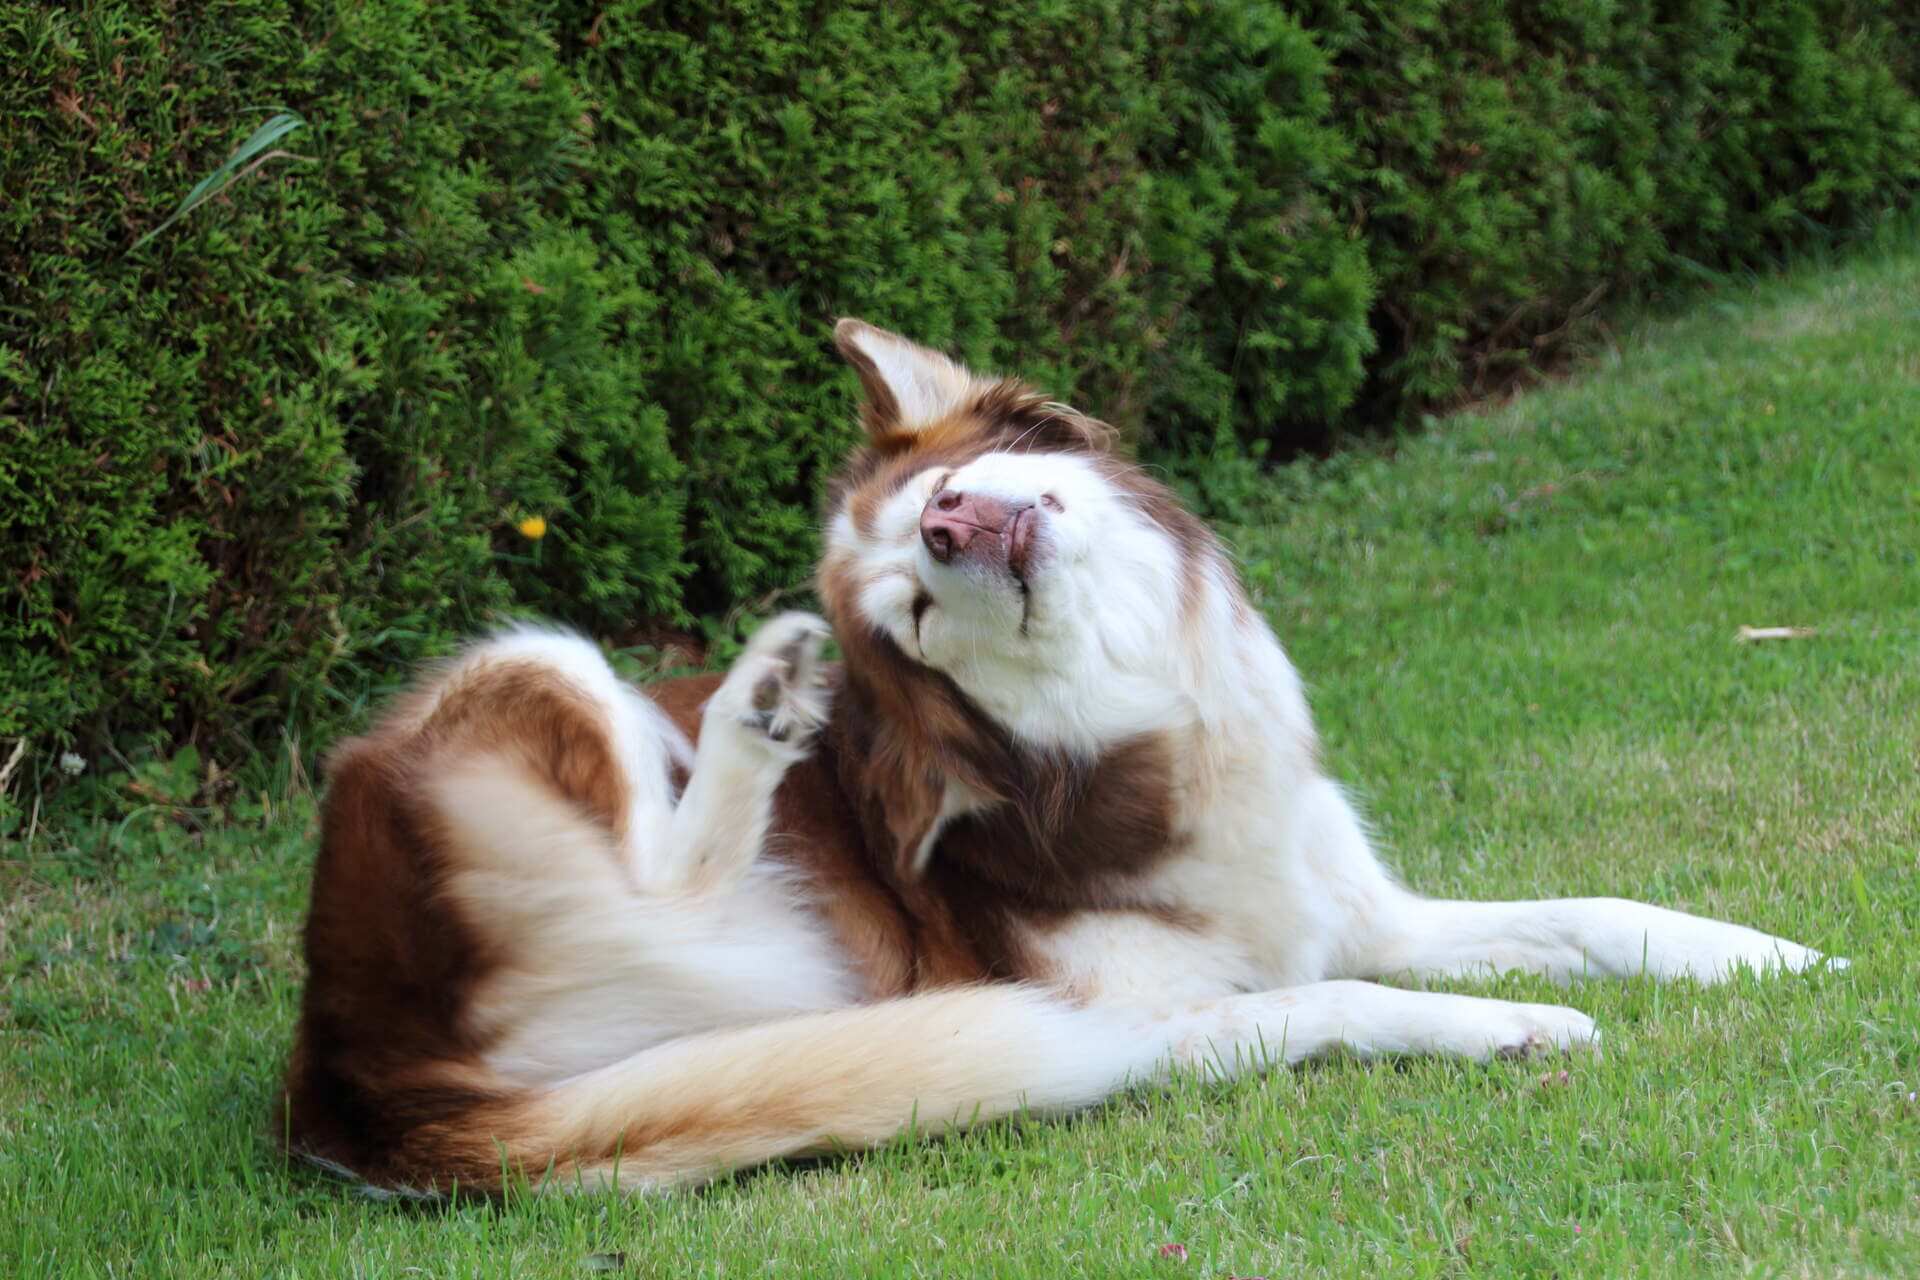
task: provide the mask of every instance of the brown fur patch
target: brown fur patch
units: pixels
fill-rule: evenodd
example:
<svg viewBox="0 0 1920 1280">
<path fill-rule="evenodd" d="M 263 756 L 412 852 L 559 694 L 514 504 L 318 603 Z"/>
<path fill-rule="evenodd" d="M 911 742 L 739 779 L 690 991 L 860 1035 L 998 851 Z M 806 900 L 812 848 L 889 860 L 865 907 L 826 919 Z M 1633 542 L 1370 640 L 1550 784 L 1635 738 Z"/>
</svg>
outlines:
<svg viewBox="0 0 1920 1280">
<path fill-rule="evenodd" d="M 610 727 L 602 709 L 589 697 L 539 663 L 503 660 L 460 675 L 445 689 L 420 729 L 419 748 L 435 751 L 511 751 L 550 789 L 580 806 L 595 823 L 617 836 L 625 835 L 629 797 L 620 765 L 609 744 Z"/>
<path fill-rule="evenodd" d="M 441 889 L 461 850 L 444 836 L 425 791 L 424 781 L 461 756 L 505 751 L 612 834 L 625 824 L 626 791 L 601 710 L 571 685 L 531 663 L 500 662 L 457 672 L 438 687 L 402 701 L 369 735 L 343 743 L 332 753 L 305 938 L 308 973 L 278 1128 L 293 1149 L 342 1164 L 375 1181 L 410 1185 L 497 1180 L 499 1159 L 482 1117 L 499 1111 L 503 1096 L 477 1064 L 487 1042 L 468 1017 L 474 990 L 502 960 L 481 922 L 464 919 Z"/>
<path fill-rule="evenodd" d="M 1021 979 L 1042 978 L 1022 943 L 1026 925 L 1052 922 L 1082 911 L 1155 911 L 1156 905 L 1127 891 L 1126 882 L 1177 851 L 1179 844 L 1172 830 L 1171 765 L 1163 739 L 1143 736 L 1107 753 L 1090 765 L 1056 762 L 1030 762 L 1019 798 L 985 813 L 959 818 L 943 832 L 925 877 L 950 912 L 991 978 Z"/>
</svg>

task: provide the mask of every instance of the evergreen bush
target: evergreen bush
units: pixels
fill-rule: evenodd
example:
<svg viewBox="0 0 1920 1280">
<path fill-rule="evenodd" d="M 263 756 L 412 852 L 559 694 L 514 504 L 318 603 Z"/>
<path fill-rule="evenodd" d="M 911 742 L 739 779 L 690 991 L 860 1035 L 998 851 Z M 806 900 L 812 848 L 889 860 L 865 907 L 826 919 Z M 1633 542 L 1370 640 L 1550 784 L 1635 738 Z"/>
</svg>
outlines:
<svg viewBox="0 0 1920 1280">
<path fill-rule="evenodd" d="M 62 751 L 130 757 L 189 744 L 228 765 L 285 733 L 323 739 L 410 662 L 491 618 L 537 611 L 619 642 L 799 583 L 814 553 L 814 493 L 852 431 L 850 384 L 824 340 L 834 315 L 857 313 L 1078 399 L 1158 450 L 1291 451 L 1495 385 L 1551 360 L 1596 306 L 1753 264 L 1866 224 L 1920 181 L 1916 21 L 1901 0 L 1050 0 L 1027 6 L 778 0 L 367 0 L 361 3 L 0 0 L 0 530 L 0 764 L 20 738 L 32 746 L 10 786 L 55 778 Z M 298 127 L 222 170 L 243 138 L 283 111 Z M 211 173 L 217 195 L 167 226 L 186 194 Z"/>
</svg>

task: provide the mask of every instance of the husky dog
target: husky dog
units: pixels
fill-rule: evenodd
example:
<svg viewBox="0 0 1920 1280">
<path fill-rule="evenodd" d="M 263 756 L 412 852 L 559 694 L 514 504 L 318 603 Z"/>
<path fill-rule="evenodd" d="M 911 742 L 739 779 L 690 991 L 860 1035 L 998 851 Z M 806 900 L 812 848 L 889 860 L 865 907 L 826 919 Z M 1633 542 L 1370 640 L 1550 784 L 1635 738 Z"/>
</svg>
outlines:
<svg viewBox="0 0 1920 1280">
<path fill-rule="evenodd" d="M 1443 902 L 1411 894 L 1379 862 L 1350 801 L 1322 769 L 1300 681 L 1212 534 L 1164 488 L 1114 452 L 1107 426 L 1013 381 L 984 377 L 891 333 L 848 319 L 835 336 L 863 385 L 866 438 L 829 491 L 817 587 L 828 619 L 789 613 L 762 626 L 728 674 L 629 688 L 586 640 L 558 631 L 516 629 L 477 643 L 397 702 L 371 732 L 333 752 L 306 941 L 308 973 L 281 1128 L 293 1149 L 389 1186 L 677 1187 L 760 1161 L 851 1148 L 1026 1110 L 1076 1109 L 1181 1066 L 1230 1075 L 1327 1054 L 1501 1056 L 1596 1046 L 1595 1024 L 1578 1010 L 1378 985 L 1518 969 L 1565 978 L 1643 973 L 1713 982 L 1737 968 L 1807 970 L 1819 953 L 1747 928 L 1622 900 Z M 844 660 L 822 661 L 830 626 Z"/>
</svg>

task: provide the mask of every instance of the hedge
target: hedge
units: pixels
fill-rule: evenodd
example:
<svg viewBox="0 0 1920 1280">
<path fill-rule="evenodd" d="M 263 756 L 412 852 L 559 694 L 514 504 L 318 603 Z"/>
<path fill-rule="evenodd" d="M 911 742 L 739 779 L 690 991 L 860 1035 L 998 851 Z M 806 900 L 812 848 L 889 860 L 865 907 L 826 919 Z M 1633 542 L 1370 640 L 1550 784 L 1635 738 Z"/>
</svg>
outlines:
<svg viewBox="0 0 1920 1280">
<path fill-rule="evenodd" d="M 1494 386 L 1552 360 L 1596 308 L 1861 229 L 1920 182 L 1920 74 L 1905 0 L 1041 0 L 1037 4 L 474 0 L 0 3 L 0 551 L 0 763 L 17 739 L 30 745 L 13 787 L 55 779 L 62 754 L 128 756 L 187 745 L 230 764 L 284 733 L 323 738 L 408 663 L 491 617 L 535 610 L 625 644 L 801 582 L 813 553 L 814 493 L 852 430 L 851 381 L 828 353 L 830 318 L 859 313 L 1076 398 L 1167 455 L 1243 447 L 1278 456 Z M 249 133 L 281 112 L 299 127 L 237 167 L 221 168 Z M 167 226 L 188 190 L 212 173 L 220 194 Z"/>
</svg>

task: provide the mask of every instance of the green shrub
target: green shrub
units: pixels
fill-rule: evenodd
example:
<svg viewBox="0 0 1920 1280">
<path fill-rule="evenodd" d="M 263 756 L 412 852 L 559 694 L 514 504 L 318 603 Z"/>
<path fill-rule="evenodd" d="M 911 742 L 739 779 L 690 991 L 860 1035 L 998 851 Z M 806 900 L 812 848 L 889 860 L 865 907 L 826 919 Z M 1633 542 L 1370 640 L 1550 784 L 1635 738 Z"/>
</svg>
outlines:
<svg viewBox="0 0 1920 1280">
<path fill-rule="evenodd" d="M 1366 321 L 1374 287 L 1365 246 L 1335 215 L 1329 196 L 1350 182 L 1352 147 L 1334 120 L 1326 57 L 1310 32 L 1274 5 L 1193 5 L 1174 59 L 1160 72 L 1172 134 L 1151 151 L 1157 220 L 1147 244 L 1148 259 L 1173 287 L 1161 307 L 1169 334 L 1152 377 L 1155 394 L 1148 403 L 1149 443 L 1190 448 L 1242 440 L 1291 448 L 1313 439 L 1342 414 L 1362 384 L 1375 341 Z"/>
<path fill-rule="evenodd" d="M 190 745 L 228 765 L 284 733 L 322 740 L 413 661 L 487 620 L 522 610 L 557 616 L 620 644 L 801 583 L 814 551 L 814 494 L 852 432 L 850 383 L 824 341 L 831 317 L 860 313 L 1080 400 L 1165 454 L 1246 447 L 1276 456 L 1498 384 L 1553 358 L 1597 305 L 1770 260 L 1797 243 L 1851 231 L 1906 197 L 1920 177 L 1915 18 L 1898 0 L 1299 0 L 1044 0 L 1043 4 L 520 0 L 231 1 L 217 5 L 0 0 L 0 577 L 0 764 L 21 737 L 33 746 L 14 781 L 52 779 L 62 750 L 134 756 Z M 301 126 L 223 176 L 218 195 L 161 230 L 183 197 L 277 110 Z"/>
<path fill-rule="evenodd" d="M 5 6 L 0 16 L 12 76 L 4 93 L 7 285 L 0 398 L 0 529 L 10 602 L 0 629 L 0 733 L 97 751 L 120 738 L 209 739 L 229 758 L 280 728 L 333 722 L 374 672 L 444 645 L 450 630 L 515 604 L 561 608 L 585 623 L 678 610 L 684 558 L 679 467 L 637 361 L 617 340 L 649 301 L 636 283 L 607 275 L 591 240 L 555 210 L 556 192 L 582 181 L 581 101 L 546 42 L 457 6 L 418 3 L 343 9 L 325 23 L 281 3 L 248 3 L 149 13 L 145 6 Z M 143 245 L 137 243 L 273 104 L 294 107 L 306 124 L 221 197 Z M 564 510 L 534 566 L 511 520 L 517 512 Z"/>
<path fill-rule="evenodd" d="M 1896 69 L 1910 53 L 1894 26 L 1908 6 L 1829 0 L 1394 0 L 1309 0 L 1300 11 L 1332 55 L 1336 121 L 1358 145 L 1354 180 L 1342 190 L 1342 209 L 1365 236 L 1378 285 L 1373 322 L 1381 344 L 1368 392 L 1351 411 L 1363 421 L 1394 421 L 1410 409 L 1496 388 L 1551 359 L 1595 307 L 1734 266 L 1764 265 L 1811 236 L 1859 229 L 1920 185 L 1920 106 Z"/>
</svg>

